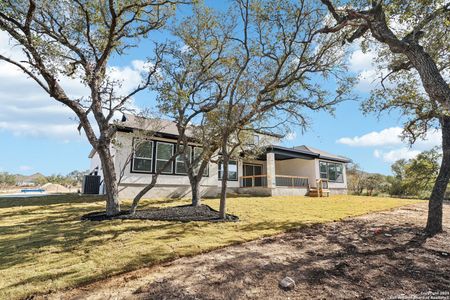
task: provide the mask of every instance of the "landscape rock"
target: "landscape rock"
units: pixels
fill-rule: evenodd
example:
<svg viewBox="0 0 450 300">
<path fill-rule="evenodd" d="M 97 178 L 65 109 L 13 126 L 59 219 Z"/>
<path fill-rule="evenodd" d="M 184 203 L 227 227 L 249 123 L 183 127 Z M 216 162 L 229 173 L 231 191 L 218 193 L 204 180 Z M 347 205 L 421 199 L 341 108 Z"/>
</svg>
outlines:
<svg viewBox="0 0 450 300">
<path fill-rule="evenodd" d="M 295 281 L 293 279 L 289 277 L 284 277 L 279 283 L 279 285 L 282 289 L 287 290 L 291 290 L 295 288 Z"/>
<path fill-rule="evenodd" d="M 159 283 L 163 283 L 164 282 L 164 278 L 160 277 L 159 277 L 155 279 L 154 278 L 154 282 Z"/>
<path fill-rule="evenodd" d="M 376 235 L 382 233 L 383 229 L 381 228 L 373 228 L 372 231 L 374 235 Z"/>
</svg>

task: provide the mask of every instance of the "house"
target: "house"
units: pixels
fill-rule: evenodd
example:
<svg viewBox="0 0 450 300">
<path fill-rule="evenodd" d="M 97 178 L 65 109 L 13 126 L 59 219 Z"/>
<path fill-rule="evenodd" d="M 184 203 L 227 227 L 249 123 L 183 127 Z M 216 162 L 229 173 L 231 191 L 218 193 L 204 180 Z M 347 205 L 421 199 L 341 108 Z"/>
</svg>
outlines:
<svg viewBox="0 0 450 300">
<path fill-rule="evenodd" d="M 254 134 L 254 143 L 264 150 L 260 155 L 252 159 L 244 157 L 236 160 L 231 160 L 229 164 L 228 185 L 229 191 L 234 193 L 258 195 L 302 195 L 321 196 L 323 191 L 333 194 L 347 194 L 346 163 L 350 162 L 349 159 L 307 146 L 301 146 L 290 148 L 279 146 L 282 136 L 259 132 Z M 153 119 L 144 119 L 133 115 L 125 114 L 121 122 L 116 123 L 115 142 L 112 151 L 119 181 L 119 194 L 121 198 L 131 199 L 149 182 L 156 169 L 170 159 L 175 150 L 178 133 L 175 123 L 168 121 Z M 156 186 L 144 196 L 150 198 L 175 197 L 190 197 L 190 186 L 183 161 L 180 156 L 159 176 Z M 217 196 L 220 190 L 223 169 L 220 163 L 210 162 L 201 183 L 201 191 L 203 196 Z M 89 156 L 91 160 L 91 174 L 102 176 L 100 160 L 96 152 L 92 150 Z M 192 141 L 190 148 L 192 157 L 200 152 L 199 145 Z M 138 148 L 133 151 L 138 140 Z M 104 190 L 101 185 L 100 194 Z"/>
</svg>

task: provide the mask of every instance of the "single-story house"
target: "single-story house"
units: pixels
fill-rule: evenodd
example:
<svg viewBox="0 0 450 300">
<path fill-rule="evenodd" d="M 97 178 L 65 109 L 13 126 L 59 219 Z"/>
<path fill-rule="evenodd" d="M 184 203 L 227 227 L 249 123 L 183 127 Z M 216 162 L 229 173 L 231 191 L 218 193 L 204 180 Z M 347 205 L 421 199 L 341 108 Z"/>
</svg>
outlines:
<svg viewBox="0 0 450 300">
<path fill-rule="evenodd" d="M 251 159 L 244 157 L 230 161 L 228 175 L 228 188 L 231 193 L 261 195 L 312 195 L 317 192 L 319 187 L 325 187 L 330 194 L 347 194 L 346 164 L 351 161 L 347 158 L 307 146 L 300 146 L 289 148 L 277 145 L 281 142 L 282 136 L 259 132 L 254 134 L 254 143 L 259 145 L 262 150 L 260 155 Z M 149 183 L 156 169 L 167 161 L 175 150 L 178 133 L 175 123 L 168 121 L 152 119 L 146 119 L 129 114 L 125 114 L 121 121 L 116 124 L 115 142 L 112 151 L 119 181 L 119 196 L 126 199 L 133 198 L 145 185 Z M 190 186 L 184 162 L 180 156 L 159 176 L 156 186 L 144 196 L 148 198 L 177 197 L 190 197 Z M 201 183 L 201 192 L 203 196 L 212 197 L 219 195 L 223 170 L 220 159 L 213 159 L 219 163 L 210 162 Z M 96 151 L 91 151 L 89 157 L 91 161 L 91 173 L 102 176 L 102 167 Z M 191 142 L 189 147 L 192 157 L 201 151 L 198 144 Z M 133 146 L 139 141 L 138 148 Z M 142 134 L 151 131 L 151 135 Z M 100 194 L 104 191 L 101 185 Z"/>
</svg>

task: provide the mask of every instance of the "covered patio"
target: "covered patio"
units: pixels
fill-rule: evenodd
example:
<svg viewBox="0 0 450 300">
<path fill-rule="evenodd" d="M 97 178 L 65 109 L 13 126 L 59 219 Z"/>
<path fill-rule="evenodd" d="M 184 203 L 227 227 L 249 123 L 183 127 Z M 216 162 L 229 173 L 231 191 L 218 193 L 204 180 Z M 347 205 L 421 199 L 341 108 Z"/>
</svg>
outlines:
<svg viewBox="0 0 450 300">
<path fill-rule="evenodd" d="M 256 161 L 248 162 L 244 160 L 242 164 L 243 176 L 240 176 L 240 186 L 241 192 L 246 192 L 251 193 L 253 188 L 257 188 L 260 193 L 266 193 L 272 195 L 306 195 L 311 189 L 315 189 L 319 184 L 322 188 L 323 183 L 320 179 L 316 167 L 316 162 L 317 154 L 305 149 L 301 149 L 287 148 L 279 146 L 271 146 L 264 155 Z"/>
</svg>

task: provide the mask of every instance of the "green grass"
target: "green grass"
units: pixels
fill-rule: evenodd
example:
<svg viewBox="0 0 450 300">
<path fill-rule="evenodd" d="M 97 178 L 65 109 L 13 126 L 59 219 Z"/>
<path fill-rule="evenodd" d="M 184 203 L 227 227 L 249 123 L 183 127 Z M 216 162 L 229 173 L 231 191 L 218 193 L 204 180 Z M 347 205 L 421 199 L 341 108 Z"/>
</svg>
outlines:
<svg viewBox="0 0 450 300">
<path fill-rule="evenodd" d="M 187 223 L 132 220 L 99 222 L 79 221 L 80 216 L 87 213 L 104 209 L 104 199 L 97 197 L 81 197 L 73 195 L 30 198 L 26 199 L 0 199 L 0 299 L 22 298 L 33 293 L 41 293 L 71 287 L 115 274 L 140 268 L 182 256 L 192 255 L 228 245 L 256 239 L 285 231 L 291 228 L 313 223 L 326 222 L 419 202 L 417 201 L 388 198 L 347 196 L 335 196 L 328 198 L 286 197 L 240 198 L 229 198 L 228 203 L 228 212 L 239 216 L 242 221 L 235 223 L 216 223 L 194 222 Z M 159 207 L 186 204 L 188 200 L 143 200 L 141 207 Z M 218 209 L 217 198 L 202 202 Z"/>
</svg>

